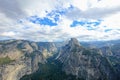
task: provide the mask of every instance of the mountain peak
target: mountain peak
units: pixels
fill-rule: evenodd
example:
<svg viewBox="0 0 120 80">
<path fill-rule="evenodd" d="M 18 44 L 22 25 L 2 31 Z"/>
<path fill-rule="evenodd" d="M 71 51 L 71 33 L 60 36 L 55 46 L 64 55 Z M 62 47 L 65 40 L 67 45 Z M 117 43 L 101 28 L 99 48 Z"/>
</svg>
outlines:
<svg viewBox="0 0 120 80">
<path fill-rule="evenodd" d="M 79 41 L 75 38 L 71 38 L 71 39 L 68 44 L 71 46 L 76 46 L 74 45 L 80 46 L 80 45 Z"/>
<path fill-rule="evenodd" d="M 79 41 L 75 38 L 71 38 L 72 41 Z"/>
</svg>

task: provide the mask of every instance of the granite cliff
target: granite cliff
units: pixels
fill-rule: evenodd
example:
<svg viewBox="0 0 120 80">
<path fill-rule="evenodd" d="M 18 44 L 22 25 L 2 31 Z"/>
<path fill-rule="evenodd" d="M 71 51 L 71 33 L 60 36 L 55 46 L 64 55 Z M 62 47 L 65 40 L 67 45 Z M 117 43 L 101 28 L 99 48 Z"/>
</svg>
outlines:
<svg viewBox="0 0 120 80">
<path fill-rule="evenodd" d="M 119 51 L 120 53 L 119 41 L 116 42 L 118 43 L 109 43 L 109 45 L 106 43 L 105 42 L 103 46 L 102 44 L 104 43 L 96 42 L 98 43 L 93 45 L 97 47 L 93 47 L 91 44 L 89 45 L 85 45 L 90 43 L 85 43 L 80 44 L 80 42 L 75 38 L 71 38 L 68 42 L 64 43 L 60 42 L 35 42 L 23 40 L 14 40 L 0 41 L 0 80 L 119 80 L 120 78 L 119 73 L 120 75 L 120 58 Z"/>
<path fill-rule="evenodd" d="M 118 75 L 110 61 L 107 57 L 105 57 L 100 49 L 93 49 L 95 48 L 91 49 L 82 47 L 77 40 L 78 39 L 72 38 L 67 45 L 63 46 L 61 49 L 57 58 L 63 65 L 62 68 L 62 70 L 66 72 L 66 74 L 70 74 L 74 75 L 79 78 L 81 78 L 85 80 L 118 80 Z"/>
<path fill-rule="evenodd" d="M 51 45 L 54 45 L 52 44 L 47 43 L 49 44 L 45 44 L 52 47 L 45 48 L 47 47 L 39 45 L 37 42 L 26 41 L 24 40 L 9 40 L 7 41 L 1 41 L 0 44 L 0 80 L 19 80 L 22 76 L 33 73 L 34 72 L 39 68 L 38 63 L 44 63 L 42 64 L 46 63 L 46 55 L 50 54 L 51 53 L 56 51 L 56 50 L 55 46 L 51 46 Z M 49 50 L 52 48 L 53 48 L 53 50 Z"/>
</svg>

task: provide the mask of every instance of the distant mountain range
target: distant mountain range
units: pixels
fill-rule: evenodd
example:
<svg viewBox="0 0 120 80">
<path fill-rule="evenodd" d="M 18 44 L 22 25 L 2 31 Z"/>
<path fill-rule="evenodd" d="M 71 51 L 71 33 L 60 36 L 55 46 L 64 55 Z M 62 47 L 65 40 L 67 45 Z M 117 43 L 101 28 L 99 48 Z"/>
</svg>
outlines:
<svg viewBox="0 0 120 80">
<path fill-rule="evenodd" d="M 120 78 L 120 40 L 108 41 L 83 42 L 79 42 L 76 38 L 71 38 L 69 41 L 65 42 L 35 42 L 24 40 L 10 40 L 0 41 L 0 80 L 119 80 Z"/>
</svg>

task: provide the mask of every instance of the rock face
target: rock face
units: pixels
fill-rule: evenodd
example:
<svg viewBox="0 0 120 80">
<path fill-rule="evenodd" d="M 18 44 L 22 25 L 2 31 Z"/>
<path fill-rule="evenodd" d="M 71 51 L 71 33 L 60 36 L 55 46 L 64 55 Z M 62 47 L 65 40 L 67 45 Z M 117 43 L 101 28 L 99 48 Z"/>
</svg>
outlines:
<svg viewBox="0 0 120 80">
<path fill-rule="evenodd" d="M 118 44 L 114 44 L 110 46 L 104 46 L 99 49 L 102 51 L 103 55 L 108 56 L 113 56 L 120 57 L 120 53 L 119 55 L 120 51 L 120 43 L 116 43 Z"/>
<path fill-rule="evenodd" d="M 82 47 L 76 39 L 72 38 L 67 45 L 66 45 L 61 49 L 57 58 L 61 63 L 62 61 L 63 67 L 62 66 L 63 71 L 64 71 L 68 74 L 76 75 L 78 77 L 85 80 L 117 80 L 116 72 L 111 64 L 107 58 L 103 56 L 101 50 L 97 49 L 87 49 Z"/>
<path fill-rule="evenodd" d="M 34 42 L 32 42 L 21 40 L 10 40 L 12 41 L 8 41 L 0 42 L 0 64 L 1 62 L 0 67 L 0 80 L 18 80 L 23 76 L 27 74 L 30 74 L 34 72 L 38 69 L 38 63 L 44 63 L 46 62 L 46 58 L 43 56 L 42 51 L 38 48 L 41 46 L 38 46 L 38 44 Z M 44 47 L 43 48 L 44 50 Z"/>
<path fill-rule="evenodd" d="M 53 42 L 39 42 L 38 44 L 39 50 L 41 50 L 45 58 L 48 58 L 52 56 L 57 52 L 57 48 Z"/>
<path fill-rule="evenodd" d="M 47 49 L 49 51 L 47 52 L 52 52 L 57 51 L 57 49 L 54 43 L 52 42 L 39 42 L 39 46 L 41 46 Z"/>
<path fill-rule="evenodd" d="M 117 44 L 111 44 L 108 46 L 102 46 L 102 43 L 99 47 L 99 43 L 97 43 L 97 47 L 89 47 L 85 48 L 81 45 L 77 39 L 73 38 L 71 38 L 71 39 L 65 46 L 61 47 L 61 44 L 63 43 L 45 42 L 34 42 L 22 40 L 16 40 L 0 41 L 0 80 L 18 80 L 22 77 L 25 76 L 26 79 L 26 75 L 27 76 L 29 80 L 32 80 L 30 75 L 34 75 L 39 79 L 47 80 L 50 78 L 53 80 L 63 80 L 63 78 L 64 77 L 65 78 L 64 80 L 119 80 L 120 78 L 119 73 L 120 75 L 120 47 L 117 41 Z M 57 73 L 59 77 L 57 79 L 56 77 L 55 79 L 56 75 Z M 46 75 L 48 77 L 46 78 L 42 78 Z M 43 73 L 39 72 L 42 71 L 43 71 Z M 48 75 L 49 73 L 50 75 L 50 76 Z M 63 77 L 59 78 L 61 76 Z M 40 63 L 39 65 L 37 64 Z M 37 77 L 36 75 L 37 72 Z M 59 51 L 58 49 L 59 47 Z M 44 76 L 43 75 L 44 72 Z"/>
<path fill-rule="evenodd" d="M 109 59 L 111 63 L 115 70 L 116 70 L 118 76 L 120 74 L 120 43 L 116 43 L 118 44 L 114 44 L 110 46 L 105 46 L 100 48 L 101 51 L 103 55 Z M 119 77 L 120 80 L 120 76 L 117 77 Z"/>
</svg>

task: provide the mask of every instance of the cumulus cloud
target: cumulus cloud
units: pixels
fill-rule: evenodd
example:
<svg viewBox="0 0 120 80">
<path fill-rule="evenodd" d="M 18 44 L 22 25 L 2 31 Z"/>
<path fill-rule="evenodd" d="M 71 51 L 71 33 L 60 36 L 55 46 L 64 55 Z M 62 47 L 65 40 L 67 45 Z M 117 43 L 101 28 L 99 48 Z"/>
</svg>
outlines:
<svg viewBox="0 0 120 80">
<path fill-rule="evenodd" d="M 8 17 L 12 19 L 18 19 L 24 16 L 26 16 L 26 13 L 22 10 L 20 5 L 17 0 L 11 0 L 13 1 L 7 0 L 0 0 L 0 12 L 4 14 Z"/>
<path fill-rule="evenodd" d="M 74 20 L 80 19 L 81 18 L 94 19 L 100 19 L 106 17 L 107 17 L 118 12 L 120 12 L 120 5 L 119 7 L 111 8 L 91 8 L 87 10 L 83 11 L 78 8 L 75 8 L 67 13 L 66 16 L 71 19 Z"/>
<path fill-rule="evenodd" d="M 102 40 L 106 40 L 119 39 L 120 37 L 120 24 L 119 20 L 120 16 L 120 6 L 118 5 L 111 6 L 112 5 L 108 3 L 114 0 L 102 0 L 98 2 L 97 0 L 51 0 L 23 0 L 11 0 L 13 1 L 7 0 L 0 0 L 0 40 L 7 39 L 23 39 L 35 41 L 62 41 L 72 37 L 76 37 L 77 38 L 81 41 Z M 53 21 L 54 19 L 54 17 L 53 16 L 59 15 L 59 20 L 57 21 L 57 25 L 55 26 L 46 25 L 36 24 L 28 20 L 28 17 L 34 16 L 37 15 L 40 19 L 47 18 L 48 18 Z M 86 27 L 89 25 L 80 25 L 73 27 L 69 26 L 73 23 L 74 20 L 79 21 L 85 21 L 89 22 L 93 21 L 91 20 L 96 21 L 100 19 L 104 20 L 99 25 L 95 26 L 94 25 L 90 25 L 91 28 L 96 28 L 90 30 Z M 66 10 L 65 13 L 66 14 L 59 14 L 59 11 L 63 11 Z M 51 14 L 53 15 L 52 16 L 45 16 L 48 14 L 53 11 L 55 12 Z M 111 7 L 107 7 L 109 4 L 110 6 Z M 118 0 L 117 0 L 118 2 L 120 1 Z M 106 5 L 108 5 L 107 6 L 103 6 Z M 71 9 L 68 8 L 72 7 L 71 8 Z"/>
<path fill-rule="evenodd" d="M 14 36 L 16 34 L 13 32 L 4 32 L 0 35 L 3 36 Z"/>
<path fill-rule="evenodd" d="M 8 17 L 12 19 L 17 19 L 24 18 L 30 16 L 36 15 L 39 14 L 39 16 L 44 17 L 46 15 L 46 11 L 50 12 L 52 10 L 57 9 L 61 6 L 67 7 L 69 6 L 69 2 L 68 1 L 70 0 L 63 1 L 65 0 L 59 1 L 61 0 L 48 0 L 50 1 L 46 0 L 33 0 L 35 1 L 31 0 L 23 0 L 25 1 L 21 0 L 11 0 L 13 1 L 7 0 L 0 0 L 0 13 L 2 13 Z M 65 3 L 67 4 L 62 4 Z"/>
</svg>

